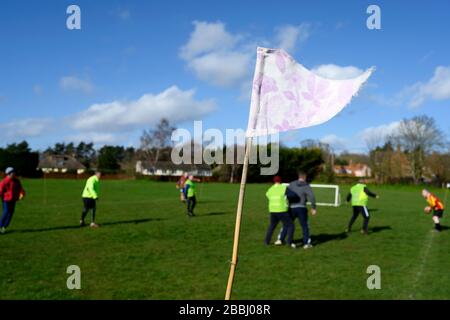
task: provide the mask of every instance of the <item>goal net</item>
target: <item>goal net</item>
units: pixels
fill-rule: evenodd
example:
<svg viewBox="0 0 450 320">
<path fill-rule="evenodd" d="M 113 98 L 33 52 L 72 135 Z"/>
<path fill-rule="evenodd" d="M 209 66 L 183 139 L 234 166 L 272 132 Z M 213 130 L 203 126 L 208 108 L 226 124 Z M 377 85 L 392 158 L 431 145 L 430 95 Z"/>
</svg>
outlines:
<svg viewBox="0 0 450 320">
<path fill-rule="evenodd" d="M 316 205 L 321 206 L 331 206 L 338 207 L 341 203 L 341 199 L 340 190 L 338 185 L 316 184 L 311 184 L 316 200 Z"/>
<path fill-rule="evenodd" d="M 309 184 L 313 190 L 315 197 L 317 206 L 329 206 L 338 207 L 341 203 L 341 199 L 340 190 L 338 185 L 318 184 Z M 289 184 L 284 184 L 287 185 Z"/>
</svg>

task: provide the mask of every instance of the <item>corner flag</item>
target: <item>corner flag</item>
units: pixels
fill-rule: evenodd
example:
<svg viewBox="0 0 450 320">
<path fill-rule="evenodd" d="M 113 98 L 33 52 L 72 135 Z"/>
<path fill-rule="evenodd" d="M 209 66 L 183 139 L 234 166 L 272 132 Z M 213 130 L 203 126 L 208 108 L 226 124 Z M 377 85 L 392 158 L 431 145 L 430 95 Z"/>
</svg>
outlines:
<svg viewBox="0 0 450 320">
<path fill-rule="evenodd" d="M 309 127 L 323 123 L 331 119 L 345 107 L 357 93 L 362 85 L 370 76 L 375 68 L 371 68 L 355 78 L 343 80 L 333 80 L 324 78 L 314 73 L 295 61 L 291 56 L 282 49 L 270 49 L 258 47 L 255 72 L 252 89 L 252 95 L 250 113 L 247 132 L 247 137 L 252 137 L 277 133 L 294 129 Z"/>
</svg>

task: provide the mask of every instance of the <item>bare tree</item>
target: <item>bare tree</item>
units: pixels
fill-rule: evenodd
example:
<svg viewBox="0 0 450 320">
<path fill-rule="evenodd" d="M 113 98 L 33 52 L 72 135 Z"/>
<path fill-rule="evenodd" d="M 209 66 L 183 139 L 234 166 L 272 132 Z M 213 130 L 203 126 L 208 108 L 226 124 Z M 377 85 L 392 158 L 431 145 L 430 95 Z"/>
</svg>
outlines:
<svg viewBox="0 0 450 320">
<path fill-rule="evenodd" d="M 411 174 L 416 184 L 422 178 L 425 162 L 425 157 L 434 149 L 445 146 L 444 137 L 442 133 L 437 126 L 433 118 L 424 115 L 422 116 L 417 116 L 410 119 L 405 119 L 401 121 L 395 136 L 395 141 L 400 145 L 407 156 L 411 166 Z"/>
<path fill-rule="evenodd" d="M 375 133 L 368 135 L 363 138 L 369 153 L 374 150 L 378 147 L 383 146 L 387 141 L 386 137 L 387 138 L 383 133 L 379 132 L 375 132 Z"/>
<path fill-rule="evenodd" d="M 334 148 L 328 143 L 318 140 L 310 139 L 306 139 L 300 142 L 300 146 L 303 148 L 312 149 L 319 149 L 322 155 L 324 161 L 322 169 L 325 178 L 327 182 L 333 182 L 335 178 L 335 173 L 334 171 L 336 156 Z"/>
<path fill-rule="evenodd" d="M 167 119 L 163 118 L 156 126 L 156 127 L 149 130 L 144 130 L 142 135 L 140 138 L 140 147 L 146 160 L 151 161 L 155 166 L 160 158 L 161 154 L 165 149 L 169 149 L 172 143 L 171 138 L 172 132 L 176 130 L 176 128 L 171 126 Z"/>
</svg>

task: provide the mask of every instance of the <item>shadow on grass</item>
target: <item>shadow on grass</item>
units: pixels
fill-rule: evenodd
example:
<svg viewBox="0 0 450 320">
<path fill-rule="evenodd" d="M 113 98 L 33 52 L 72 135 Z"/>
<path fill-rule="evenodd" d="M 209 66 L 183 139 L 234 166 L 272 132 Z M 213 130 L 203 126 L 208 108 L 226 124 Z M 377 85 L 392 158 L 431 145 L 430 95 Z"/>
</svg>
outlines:
<svg viewBox="0 0 450 320">
<path fill-rule="evenodd" d="M 386 230 L 391 230 L 393 229 L 389 226 L 377 226 L 372 228 L 371 228 L 369 232 L 375 233 L 380 232 Z"/>
<path fill-rule="evenodd" d="M 321 233 L 323 234 L 313 235 L 311 236 L 312 244 L 314 245 L 318 245 L 323 244 L 330 241 L 334 241 L 343 240 L 347 238 L 347 234 L 344 232 L 340 232 L 342 233 L 333 234 L 329 234 Z"/>
<path fill-rule="evenodd" d="M 336 240 L 342 240 L 346 239 L 348 235 L 344 232 L 336 234 L 326 234 L 324 233 L 316 235 L 311 235 L 312 245 L 317 245 Z M 294 240 L 294 243 L 299 244 L 303 244 L 303 240 L 301 239 L 297 239 L 299 240 Z"/>
<path fill-rule="evenodd" d="M 83 228 L 78 225 L 73 225 L 71 226 L 66 226 L 52 227 L 36 229 L 11 230 L 11 231 L 7 233 L 25 233 L 40 232 L 53 231 L 62 230 L 79 229 Z M 165 220 L 167 219 L 157 218 L 148 218 L 146 219 L 139 219 L 131 220 L 119 221 L 100 223 L 100 227 L 117 225 L 130 224 L 136 224 L 149 222 L 154 221 L 158 221 Z"/>
<path fill-rule="evenodd" d="M 202 203 L 202 204 L 217 203 L 226 203 L 226 201 L 222 200 L 206 199 L 199 199 L 201 200 L 197 200 L 197 204 Z"/>
<path fill-rule="evenodd" d="M 450 227 L 448 226 L 442 226 L 441 224 L 441 231 L 445 231 L 450 229 Z"/>
<path fill-rule="evenodd" d="M 318 245 L 323 244 L 330 241 L 337 241 L 346 239 L 349 235 L 345 232 L 340 232 L 342 233 L 332 234 L 328 234 L 324 233 L 316 235 L 311 235 L 312 244 L 314 245 Z M 389 226 L 377 226 L 370 229 L 370 233 L 375 233 L 380 232 L 386 230 L 391 230 L 393 229 Z M 302 243 L 304 242 L 301 240 L 295 240 L 296 245 L 297 244 Z M 450 229 L 448 226 L 447 229 Z"/>
<path fill-rule="evenodd" d="M 210 213 L 202 214 L 195 217 L 205 217 L 212 216 L 223 215 L 230 214 L 230 212 L 212 212 Z"/>
<path fill-rule="evenodd" d="M 213 203 L 226 203 L 226 201 L 218 200 L 205 200 L 201 199 L 203 200 L 198 200 L 196 201 L 196 205 L 203 205 Z M 179 201 L 179 204 L 183 206 L 185 206 L 187 205 L 186 201 Z"/>
</svg>

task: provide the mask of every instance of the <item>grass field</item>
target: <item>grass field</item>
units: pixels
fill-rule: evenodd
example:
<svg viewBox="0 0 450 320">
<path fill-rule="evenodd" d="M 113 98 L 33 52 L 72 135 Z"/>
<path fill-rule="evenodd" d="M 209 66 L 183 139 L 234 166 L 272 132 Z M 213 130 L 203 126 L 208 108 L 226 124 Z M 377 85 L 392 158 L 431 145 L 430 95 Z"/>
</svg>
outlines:
<svg viewBox="0 0 450 320">
<path fill-rule="evenodd" d="M 18 204 L 14 218 L 7 234 L 0 236 L 0 299 L 223 299 L 228 275 L 232 246 L 238 185 L 220 184 L 202 184 L 198 185 L 199 201 L 195 218 L 187 218 L 173 183 L 160 183 L 144 181 L 102 181 L 97 221 L 102 226 L 98 229 L 78 228 L 81 206 L 81 192 L 84 180 L 22 180 L 28 197 Z M 425 203 L 416 187 L 375 186 L 371 188 L 382 197 L 378 200 L 371 199 L 369 206 L 371 210 L 370 235 L 365 237 L 359 233 L 361 218 L 357 220 L 353 233 L 347 235 L 343 232 L 350 216 L 350 207 L 345 204 L 338 208 L 320 208 L 317 216 L 309 219 L 315 248 L 308 250 L 263 245 L 263 239 L 269 221 L 264 194 L 269 185 L 248 185 L 241 236 L 240 255 L 233 294 L 233 299 L 450 299 L 450 229 L 440 233 L 431 232 L 432 226 L 431 217 L 422 213 Z M 369 265 L 377 265 L 381 268 L 382 290 L 368 290 L 366 286 L 367 275 L 366 270 Z M 81 267 L 81 290 L 68 290 L 66 268 L 73 264 Z M 297 222 L 295 239 L 301 239 L 301 229 Z M 444 199 L 444 191 L 436 190 L 437 195 Z M 342 186 L 342 197 L 348 190 L 348 186 Z M 444 218 L 443 225 L 449 225 Z"/>
</svg>

